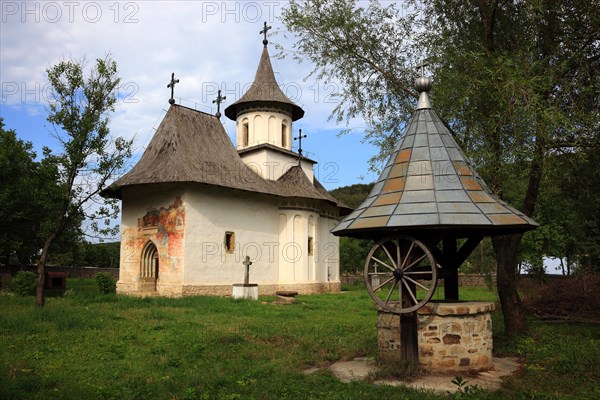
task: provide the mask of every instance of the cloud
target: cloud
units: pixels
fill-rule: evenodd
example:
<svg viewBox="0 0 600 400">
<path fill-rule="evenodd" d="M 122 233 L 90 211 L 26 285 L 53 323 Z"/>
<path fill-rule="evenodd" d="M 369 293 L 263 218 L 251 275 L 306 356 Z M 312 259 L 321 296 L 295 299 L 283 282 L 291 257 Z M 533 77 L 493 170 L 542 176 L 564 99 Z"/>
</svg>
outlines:
<svg viewBox="0 0 600 400">
<path fill-rule="evenodd" d="M 287 94 L 306 111 L 305 117 L 294 124 L 294 132 L 301 128 L 312 136 L 311 142 L 307 142 L 306 151 L 312 151 L 324 165 L 336 154 L 334 162 L 342 164 L 345 156 L 338 153 L 342 142 L 349 155 L 352 141 L 343 139 L 337 146 L 331 137 L 346 126 L 327 119 L 336 104 L 335 92 L 341 89 L 335 82 L 328 83 L 303 80 L 313 68 L 309 63 L 299 64 L 290 57 L 277 60 L 274 42 L 289 50 L 294 46 L 293 35 L 287 33 L 278 18 L 286 1 L 28 1 L 1 1 L 0 41 L 2 96 L 1 103 L 2 113 L 29 123 L 25 130 L 41 135 L 48 131 L 44 120 L 47 101 L 44 91 L 47 83 L 45 69 L 62 59 L 86 57 L 89 63 L 110 53 L 117 62 L 122 81 L 117 111 L 112 117 L 110 126 L 112 134 L 136 139 L 134 144 L 138 158 L 148 144 L 168 105 L 171 90 L 166 87 L 173 71 L 181 82 L 175 86 L 175 96 L 178 102 L 205 112 L 216 112 L 212 102 L 219 87 L 227 97 L 223 107 L 235 102 L 253 80 L 263 47 L 260 32 L 265 21 L 272 26 L 269 49 L 276 78 Z M 223 116 L 222 121 L 230 137 L 235 138 L 235 123 Z M 376 152 L 371 148 L 363 147 L 360 157 Z M 340 180 L 350 184 L 358 173 Z M 356 127 L 365 126 L 361 119 L 350 123 Z M 320 142 L 319 132 L 327 140 Z"/>
</svg>

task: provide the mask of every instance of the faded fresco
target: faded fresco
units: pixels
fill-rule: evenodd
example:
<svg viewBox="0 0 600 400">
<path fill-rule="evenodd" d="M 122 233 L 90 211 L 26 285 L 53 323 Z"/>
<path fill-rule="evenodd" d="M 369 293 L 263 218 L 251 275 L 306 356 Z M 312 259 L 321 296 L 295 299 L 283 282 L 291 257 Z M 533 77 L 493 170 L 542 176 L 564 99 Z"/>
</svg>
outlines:
<svg viewBox="0 0 600 400">
<path fill-rule="evenodd" d="M 123 245 L 122 250 L 121 273 L 125 273 L 128 277 L 122 276 L 121 279 L 132 280 L 139 276 L 140 258 L 143 248 L 150 239 L 157 247 L 159 259 L 159 277 L 166 277 L 181 276 L 183 269 L 185 214 L 185 208 L 180 197 L 176 197 L 175 202 L 166 208 L 152 209 L 146 212 L 145 216 L 138 218 L 137 226 L 124 229 L 122 236 Z"/>
</svg>

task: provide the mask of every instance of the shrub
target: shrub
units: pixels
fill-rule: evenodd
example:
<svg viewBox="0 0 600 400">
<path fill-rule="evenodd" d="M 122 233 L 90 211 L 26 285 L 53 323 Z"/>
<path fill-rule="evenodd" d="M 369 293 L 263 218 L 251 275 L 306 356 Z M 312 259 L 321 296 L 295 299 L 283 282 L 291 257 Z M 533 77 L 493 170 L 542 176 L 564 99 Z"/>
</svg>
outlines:
<svg viewBox="0 0 600 400">
<path fill-rule="evenodd" d="M 19 271 L 16 275 L 11 282 L 11 288 L 13 292 L 21 296 L 33 295 L 35 292 L 37 284 L 37 278 L 36 274 L 30 271 Z"/>
<path fill-rule="evenodd" d="M 116 281 L 112 275 L 108 273 L 104 272 L 99 272 L 95 278 L 99 289 L 101 293 L 105 294 L 116 293 Z"/>
</svg>

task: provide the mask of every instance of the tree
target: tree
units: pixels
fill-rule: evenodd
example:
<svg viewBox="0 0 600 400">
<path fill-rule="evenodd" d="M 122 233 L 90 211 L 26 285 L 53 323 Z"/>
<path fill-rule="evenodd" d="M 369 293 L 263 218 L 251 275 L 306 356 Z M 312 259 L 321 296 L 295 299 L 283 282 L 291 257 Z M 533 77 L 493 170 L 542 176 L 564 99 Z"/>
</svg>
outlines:
<svg viewBox="0 0 600 400">
<path fill-rule="evenodd" d="M 342 237 L 340 240 L 340 271 L 348 273 L 357 273 L 362 271 L 364 267 L 364 261 L 374 243 L 370 240 L 364 240 L 347 237 Z M 333 196 L 350 207 L 355 208 L 359 206 L 367 197 L 374 185 L 375 184 L 358 184 L 337 188 L 330 192 Z"/>
<path fill-rule="evenodd" d="M 361 115 L 369 125 L 365 138 L 379 146 L 381 152 L 371 162 L 375 169 L 388 155 L 413 110 L 415 93 L 410 86 L 417 74 L 414 68 L 424 56 L 428 56 L 435 79 L 432 101 L 435 107 L 452 128 L 463 148 L 493 191 L 531 217 L 535 211 L 548 156 L 559 151 L 574 151 L 598 144 L 598 79 L 595 73 L 599 63 L 597 35 L 600 14 L 594 5 L 584 0 L 553 1 L 541 0 L 530 2 L 489 0 L 455 1 L 429 0 L 404 2 L 401 10 L 394 4 L 382 5 L 373 0 L 364 8 L 352 0 L 308 0 L 301 3 L 292 0 L 281 15 L 286 27 L 297 36 L 294 56 L 299 60 L 306 59 L 315 65 L 312 75 L 319 79 L 337 80 L 341 83 L 340 102 L 331 114 L 340 122 Z M 518 250 L 522 235 L 509 235 L 493 238 L 493 245 L 497 263 L 497 286 L 505 322 L 505 331 L 510 337 L 527 331 L 525 313 L 516 288 Z M 516 178 L 524 179 L 525 184 L 520 191 L 511 185 Z M 527 165 L 523 170 L 515 171 L 507 165 Z"/>
<path fill-rule="evenodd" d="M 51 156 L 46 157 L 49 153 L 48 149 L 43 150 L 45 157 L 40 161 L 36 161 L 36 153 L 32 151 L 32 145 L 17 138 L 16 132 L 12 130 L 4 130 L 3 122 L 0 118 L 0 179 L 2 183 L 0 190 L 0 203 L 2 207 L 0 211 L 0 252 L 5 260 L 5 264 L 9 264 L 12 257 L 16 258 L 22 269 L 26 267 L 38 255 L 43 243 L 44 231 L 48 223 L 48 217 L 57 206 L 59 188 L 55 178 L 58 172 L 57 167 Z M 77 236 L 79 231 L 71 229 L 68 236 Z"/>
<path fill-rule="evenodd" d="M 32 144 L 18 139 L 14 130 L 4 130 L 4 120 L 0 118 L 0 182 L 3 182 L 0 186 L 0 222 L 0 254 L 3 258 L 5 264 L 9 264 L 10 256 L 14 254 L 19 256 L 19 261 L 22 266 L 30 256 L 34 254 L 36 249 L 35 237 L 34 233 L 38 224 L 32 214 L 36 213 L 37 208 L 35 204 L 31 204 L 30 198 L 31 190 L 36 187 L 36 180 L 37 164 L 35 160 L 36 154 L 32 150 Z"/>
<path fill-rule="evenodd" d="M 109 112 L 114 111 L 117 100 L 117 88 L 120 81 L 117 72 L 117 63 L 108 56 L 103 59 L 97 59 L 87 78 L 84 78 L 85 60 L 64 60 L 48 69 L 47 74 L 52 90 L 52 99 L 49 106 L 50 112 L 47 119 L 54 127 L 54 135 L 60 146 L 59 154 L 47 158 L 52 159 L 57 167 L 56 181 L 60 189 L 59 206 L 52 214 L 45 231 L 47 233 L 37 265 L 38 281 L 36 296 L 36 305 L 44 306 L 44 277 L 45 267 L 51 246 L 71 227 L 79 224 L 82 218 L 92 219 L 94 229 L 100 229 L 97 221 L 115 216 L 118 212 L 117 202 L 111 202 L 94 210 L 89 203 L 98 198 L 99 193 L 122 167 L 131 154 L 132 142 L 119 137 L 113 139 L 108 128 Z"/>
</svg>

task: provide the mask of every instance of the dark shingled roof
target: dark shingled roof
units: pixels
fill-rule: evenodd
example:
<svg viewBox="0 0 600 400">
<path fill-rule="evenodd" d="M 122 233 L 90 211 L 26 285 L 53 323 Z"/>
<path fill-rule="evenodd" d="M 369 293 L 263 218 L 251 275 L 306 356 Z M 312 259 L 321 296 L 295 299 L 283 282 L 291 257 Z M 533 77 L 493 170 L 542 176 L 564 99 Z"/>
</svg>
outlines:
<svg viewBox="0 0 600 400">
<path fill-rule="evenodd" d="M 418 230 L 445 229 L 470 234 L 495 235 L 528 230 L 537 227 L 537 223 L 492 194 L 459 147 L 450 131 L 434 111 L 429 108 L 420 108 L 415 113 L 387 164 L 368 197 L 354 212 L 344 218 L 331 232 L 338 236 L 372 237 L 378 233 L 399 233 L 409 234 Z"/>
<path fill-rule="evenodd" d="M 282 91 L 276 81 L 273 71 L 266 45 L 263 49 L 261 57 L 253 83 L 246 93 L 239 99 L 224 110 L 225 115 L 232 120 L 236 120 L 238 113 L 243 110 L 261 109 L 274 107 L 286 112 L 290 115 L 293 121 L 303 118 L 304 110 L 289 99 Z"/>
<path fill-rule="evenodd" d="M 350 209 L 330 195 L 317 180 L 312 184 L 300 167 L 292 167 L 277 181 L 266 180 L 257 174 L 242 161 L 218 118 L 214 116 L 178 105 L 171 105 L 167 113 L 138 163 L 126 174 L 101 193 L 104 197 L 121 198 L 121 191 L 123 187 L 162 183 L 198 183 L 289 198 L 307 198 L 325 201 L 339 207 L 342 214 L 346 214 Z"/>
</svg>

